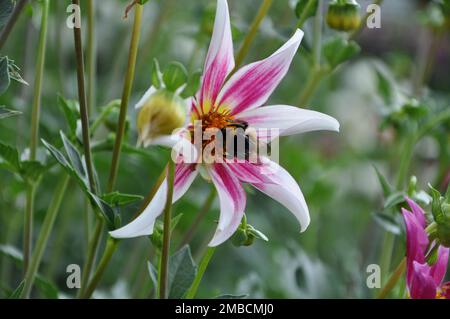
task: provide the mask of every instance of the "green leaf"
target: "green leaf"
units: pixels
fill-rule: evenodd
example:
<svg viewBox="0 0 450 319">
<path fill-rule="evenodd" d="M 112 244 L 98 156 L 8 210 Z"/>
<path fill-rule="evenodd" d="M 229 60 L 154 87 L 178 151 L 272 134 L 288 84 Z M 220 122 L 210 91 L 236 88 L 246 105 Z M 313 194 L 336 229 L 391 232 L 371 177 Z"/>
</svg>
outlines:
<svg viewBox="0 0 450 319">
<path fill-rule="evenodd" d="M 57 103 L 63 112 L 67 123 L 69 127 L 71 134 L 75 135 L 77 126 L 77 121 L 80 117 L 79 110 L 79 105 L 77 101 L 73 100 L 68 100 L 63 97 L 59 94 L 57 97 Z"/>
<path fill-rule="evenodd" d="M 160 89 L 161 88 L 162 76 L 159 63 L 157 59 L 155 57 L 153 60 L 153 64 L 151 76 L 151 80 L 152 84 L 156 89 Z"/>
<path fill-rule="evenodd" d="M 406 194 L 402 192 L 395 192 L 390 195 L 387 198 L 385 202 L 384 209 L 387 209 L 392 208 L 404 202 L 406 200 L 404 199 Z"/>
<path fill-rule="evenodd" d="M 252 226 L 250 225 L 248 225 L 247 228 L 247 232 L 255 237 L 255 238 L 260 239 L 267 242 L 269 241 L 268 237 L 263 233 Z"/>
<path fill-rule="evenodd" d="M 170 257 L 169 264 L 169 298 L 174 299 L 179 299 L 183 297 L 191 286 L 195 278 L 197 272 L 197 268 L 192 258 L 189 246 L 184 246 L 183 248 Z"/>
<path fill-rule="evenodd" d="M 113 206 L 124 206 L 135 202 L 143 199 L 144 197 L 139 195 L 125 194 L 124 194 L 117 192 L 113 192 L 111 193 L 105 194 L 101 197 L 104 201 Z"/>
<path fill-rule="evenodd" d="M 225 294 L 223 295 L 221 295 L 214 298 L 212 299 L 244 299 L 248 297 L 248 294 L 239 295 Z"/>
<path fill-rule="evenodd" d="M 399 215 L 395 215 L 383 213 L 374 213 L 373 216 L 376 222 L 385 230 L 389 232 L 397 235 L 401 233 L 401 229 L 397 220 L 395 216 Z"/>
<path fill-rule="evenodd" d="M 14 116 L 21 114 L 21 112 L 13 110 L 10 110 L 4 107 L 5 106 L 0 106 L 0 119 L 2 119 Z"/>
<path fill-rule="evenodd" d="M 8 298 L 9 299 L 19 299 L 21 295 L 25 285 L 25 281 L 23 280 L 19 285 Z"/>
<path fill-rule="evenodd" d="M 393 91 L 393 84 L 381 71 L 377 70 L 375 70 L 375 71 L 377 78 L 377 87 L 379 95 L 382 97 L 383 101 L 386 105 L 392 105 L 393 101 L 394 94 Z"/>
<path fill-rule="evenodd" d="M 33 183 L 37 182 L 42 175 L 47 169 L 48 168 L 38 161 L 30 161 L 26 160 L 28 161 L 22 161 L 21 164 L 21 168 L 20 173 L 24 180 Z"/>
<path fill-rule="evenodd" d="M 181 63 L 177 62 L 172 62 L 167 65 L 164 71 L 163 76 L 163 80 L 165 85 L 168 90 L 174 92 L 180 87 L 186 83 L 188 78 L 187 71 Z"/>
<path fill-rule="evenodd" d="M 4 0 L 0 1 L 0 28 L 2 28 L 7 22 L 14 8 L 14 4 L 12 0 Z"/>
<path fill-rule="evenodd" d="M 149 261 L 147 262 L 147 266 L 150 278 L 152 282 L 154 288 L 157 289 L 158 285 L 158 275 L 156 267 Z"/>
<path fill-rule="evenodd" d="M 2 94 L 7 90 L 9 86 L 11 81 L 10 79 L 8 65 L 8 61 L 6 57 L 1 57 L 0 60 L 0 94 Z"/>
<path fill-rule="evenodd" d="M 117 228 L 116 222 L 121 220 L 117 220 L 117 214 L 118 214 L 115 208 L 111 207 L 108 203 L 96 195 L 88 191 L 87 192 L 91 199 L 99 209 L 104 218 L 107 223 L 108 229 L 112 230 Z"/>
<path fill-rule="evenodd" d="M 200 84 L 202 72 L 200 70 L 196 72 L 195 72 L 190 76 L 186 86 L 181 94 L 182 98 L 187 98 L 195 95 L 198 90 L 200 86 Z"/>
<path fill-rule="evenodd" d="M 87 175 L 84 166 L 83 161 L 80 154 L 76 148 L 68 139 L 62 131 L 61 130 L 60 134 L 64 147 L 70 163 L 72 167 L 79 176 L 87 183 L 87 179 L 86 177 Z"/>
<path fill-rule="evenodd" d="M 19 154 L 16 148 L 14 148 L 8 145 L 4 144 L 0 142 L 0 157 L 5 163 L 6 164 L 6 168 L 11 171 L 16 173 L 20 173 L 21 166 L 20 165 L 20 161 Z"/>
<path fill-rule="evenodd" d="M 360 53 L 361 49 L 357 43 L 353 41 L 348 41 L 340 37 L 335 37 L 325 43 L 323 48 L 323 52 L 326 59 L 330 67 L 333 69 Z"/>
<path fill-rule="evenodd" d="M 374 165 L 373 166 L 375 170 L 379 181 L 382 188 L 383 192 L 385 198 L 389 197 L 392 192 L 393 192 L 393 188 L 389 183 L 386 178 L 382 175 L 378 168 Z"/>
<path fill-rule="evenodd" d="M 20 70 L 20 69 L 15 63 L 15 62 L 7 57 L 6 58 L 8 62 L 8 69 L 9 77 L 14 80 L 20 83 L 25 85 L 29 85 L 22 77 L 19 72 Z"/>
</svg>

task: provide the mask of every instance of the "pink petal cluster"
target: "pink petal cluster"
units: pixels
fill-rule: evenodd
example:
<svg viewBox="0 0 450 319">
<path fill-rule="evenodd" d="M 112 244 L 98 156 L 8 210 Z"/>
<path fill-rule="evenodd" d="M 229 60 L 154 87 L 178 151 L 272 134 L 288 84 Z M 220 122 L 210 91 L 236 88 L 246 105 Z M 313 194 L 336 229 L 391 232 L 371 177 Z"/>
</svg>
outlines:
<svg viewBox="0 0 450 319">
<path fill-rule="evenodd" d="M 411 199 L 406 198 L 411 210 L 412 211 L 402 208 L 403 217 L 406 225 L 407 245 L 407 260 L 406 281 L 411 299 L 426 299 L 443 298 L 450 299 L 450 282 L 443 284 L 449 257 L 449 248 L 441 246 L 437 247 L 438 251 L 437 261 L 432 265 L 429 265 L 426 260 L 426 254 L 433 246 L 439 244 L 434 242 L 430 243 L 426 230 L 426 223 L 425 214 L 422 208 Z"/>
<path fill-rule="evenodd" d="M 304 132 L 322 130 L 339 131 L 339 123 L 333 118 L 325 114 L 286 105 L 263 106 L 286 74 L 295 55 L 303 37 L 303 32 L 299 30 L 282 46 L 268 58 L 245 66 L 230 75 L 235 66 L 231 28 L 227 0 L 218 0 L 215 22 L 210 46 L 206 58 L 200 91 L 192 101 L 191 121 L 200 120 L 212 114 L 216 117 L 227 116 L 235 121 L 244 122 L 255 129 L 264 128 L 278 128 L 278 136 L 290 135 Z M 216 232 L 209 245 L 216 246 L 227 240 L 235 232 L 242 220 L 246 204 L 246 196 L 243 186 L 246 182 L 283 205 L 298 219 L 302 232 L 308 227 L 310 220 L 307 204 L 298 184 L 290 174 L 276 163 L 266 158 L 257 162 L 199 164 L 186 161 L 177 162 L 174 186 L 174 202 L 183 196 L 199 173 L 213 183 L 217 191 L 220 202 L 220 216 Z M 156 218 L 162 213 L 167 193 L 167 183 L 164 182 L 143 213 L 130 223 L 110 233 L 114 238 L 128 238 L 152 234 Z M 256 136 L 260 140 L 267 140 L 268 136 Z M 169 136 L 167 140 L 178 140 Z"/>
</svg>

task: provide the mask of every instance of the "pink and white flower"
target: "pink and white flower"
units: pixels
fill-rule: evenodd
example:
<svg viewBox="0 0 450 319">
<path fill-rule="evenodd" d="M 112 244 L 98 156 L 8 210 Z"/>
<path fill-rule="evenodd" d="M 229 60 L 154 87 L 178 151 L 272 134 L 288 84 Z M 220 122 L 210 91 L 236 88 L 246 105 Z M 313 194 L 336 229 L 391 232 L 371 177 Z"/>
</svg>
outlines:
<svg viewBox="0 0 450 319">
<path fill-rule="evenodd" d="M 280 136 L 290 135 L 309 131 L 324 130 L 339 131 L 339 124 L 334 118 L 321 113 L 286 105 L 263 106 L 287 72 L 303 37 L 303 32 L 299 30 L 280 48 L 268 58 L 245 66 L 230 76 L 235 66 L 228 5 L 226 0 L 218 0 L 215 22 L 211 41 L 205 64 L 201 87 L 192 102 L 191 121 L 186 127 L 186 131 L 192 128 L 194 121 L 202 120 L 202 130 L 225 128 L 230 123 L 244 123 L 246 127 L 271 129 L 276 128 Z M 284 205 L 298 219 L 302 233 L 310 223 L 308 207 L 298 184 L 290 174 L 276 163 L 266 158 L 261 158 L 255 163 L 249 161 L 202 164 L 184 161 L 181 155 L 181 161 L 176 164 L 173 202 L 177 201 L 187 191 L 199 172 L 215 185 L 220 202 L 220 216 L 216 232 L 209 245 L 216 246 L 227 240 L 235 232 L 242 220 L 246 204 L 246 196 L 242 184 L 247 183 Z M 156 218 L 162 213 L 167 193 L 167 183 L 164 182 L 142 214 L 128 224 L 110 233 L 114 238 L 128 238 L 152 234 Z M 255 138 L 263 140 L 268 137 L 260 135 Z M 185 133 L 184 142 L 189 141 Z"/>
<path fill-rule="evenodd" d="M 431 243 L 425 230 L 426 226 L 426 221 L 424 212 L 422 208 L 409 198 L 406 199 L 412 211 L 402 209 L 404 220 L 406 225 L 407 245 L 407 249 L 406 256 L 407 260 L 406 281 L 410 297 L 414 299 L 426 299 L 443 298 L 450 299 L 450 282 L 443 283 L 448 263 L 449 255 L 449 248 L 441 246 L 435 247 L 437 250 L 437 257 L 436 261 L 433 265 L 429 265 L 426 260 L 426 255 L 433 246 L 439 244 L 435 242 Z"/>
</svg>

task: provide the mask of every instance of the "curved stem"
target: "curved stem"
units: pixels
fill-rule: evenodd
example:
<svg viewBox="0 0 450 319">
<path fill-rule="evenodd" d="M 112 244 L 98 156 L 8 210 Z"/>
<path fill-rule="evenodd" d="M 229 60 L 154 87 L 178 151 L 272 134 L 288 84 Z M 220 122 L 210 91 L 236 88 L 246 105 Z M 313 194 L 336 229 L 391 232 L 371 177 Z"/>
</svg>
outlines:
<svg viewBox="0 0 450 319">
<path fill-rule="evenodd" d="M 43 222 L 33 255 L 25 276 L 25 285 L 20 298 L 29 298 L 29 297 L 34 281 L 36 275 L 51 232 L 63 198 L 66 191 L 70 176 L 64 173 L 64 175 L 57 184 L 56 191 L 53 197 Z"/>
<path fill-rule="evenodd" d="M 16 5 L 7 23 L 4 27 L 0 35 L 0 50 L 2 49 L 6 42 L 10 34 L 20 15 L 24 7 L 27 2 L 27 0 L 19 0 Z"/>
<path fill-rule="evenodd" d="M 273 2 L 273 0 L 264 0 L 261 5 L 256 16 L 253 21 L 240 49 L 236 57 L 235 69 L 237 69 L 242 63 L 248 53 L 251 44 L 258 30 L 260 25 L 267 13 Z"/>
<path fill-rule="evenodd" d="M 385 299 L 395 286 L 406 268 L 406 258 L 403 258 L 402 260 L 394 272 L 380 292 L 377 297 L 377 299 Z"/>
<path fill-rule="evenodd" d="M 159 285 L 159 295 L 160 299 L 166 299 L 168 296 L 168 273 L 169 261 L 170 249 L 171 227 L 171 213 L 173 193 L 174 185 L 174 181 L 175 163 L 171 160 L 169 160 L 167 178 L 168 188 L 166 201 L 164 209 L 163 243 L 161 254 L 160 272 Z"/>
<path fill-rule="evenodd" d="M 35 76 L 34 85 L 34 95 L 32 107 L 31 124 L 30 151 L 29 160 L 35 160 L 36 158 L 39 130 L 39 123 L 41 103 L 43 77 L 45 62 L 48 23 L 49 5 L 49 0 L 44 0 L 42 3 L 42 8 L 41 25 L 37 55 Z M 31 255 L 31 248 L 34 202 L 36 186 L 37 185 L 33 184 L 27 186 L 27 198 L 25 220 L 24 243 L 23 251 L 24 259 L 24 272 L 26 273 L 29 263 Z"/>
<path fill-rule="evenodd" d="M 179 249 L 184 246 L 188 244 L 191 241 L 194 234 L 200 224 L 200 223 L 207 214 L 209 211 L 214 201 L 216 194 L 216 192 L 215 187 L 211 187 L 210 193 L 208 195 L 204 203 L 196 217 L 196 218 L 193 222 L 190 227 L 186 232 L 183 238 L 178 246 Z"/>
<path fill-rule="evenodd" d="M 209 263 L 215 251 L 216 247 L 209 247 L 205 253 L 200 263 L 198 271 L 193 283 L 186 296 L 186 299 L 192 299 L 194 298 L 196 294 L 201 281 Z"/>
<path fill-rule="evenodd" d="M 103 274 L 106 269 L 109 262 L 117 248 L 119 241 L 111 237 L 109 237 L 107 241 L 105 250 L 97 268 L 88 286 L 85 290 L 81 295 L 81 298 L 86 299 L 91 298 L 92 294 L 102 278 Z"/>
</svg>

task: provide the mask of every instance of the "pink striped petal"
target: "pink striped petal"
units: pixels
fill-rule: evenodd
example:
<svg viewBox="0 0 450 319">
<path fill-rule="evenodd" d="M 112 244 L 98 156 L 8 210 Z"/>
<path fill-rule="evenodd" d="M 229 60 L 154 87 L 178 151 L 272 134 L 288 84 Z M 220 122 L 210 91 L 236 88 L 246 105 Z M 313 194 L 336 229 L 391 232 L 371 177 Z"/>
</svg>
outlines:
<svg viewBox="0 0 450 319">
<path fill-rule="evenodd" d="M 422 264 L 414 261 L 412 266 L 413 272 L 411 279 L 411 282 L 409 286 L 409 292 L 412 299 L 435 299 L 437 291 L 437 287 L 429 273 L 429 269 L 430 267 L 426 264 Z"/>
<path fill-rule="evenodd" d="M 199 104 L 201 109 L 204 113 L 208 112 L 209 108 L 213 106 L 228 74 L 233 70 L 235 65 L 233 53 L 233 46 L 231 29 L 228 5 L 226 0 L 218 0 L 214 27 L 210 44 L 205 63 L 201 88 L 198 97 Z"/>
<path fill-rule="evenodd" d="M 231 237 L 234 233 L 240 224 L 243 216 L 246 203 L 246 195 L 239 181 L 228 168 L 225 164 L 214 164 L 212 167 L 208 168 L 208 171 L 217 191 L 220 202 L 220 216 L 218 226 L 215 234 L 209 245 L 212 247 L 219 245 Z"/>
<path fill-rule="evenodd" d="M 269 183 L 272 181 L 264 173 L 266 166 L 262 164 L 255 164 L 247 162 L 241 163 L 237 162 L 228 164 L 228 166 L 235 176 L 242 182 L 256 184 Z"/>
<path fill-rule="evenodd" d="M 430 274 L 433 278 L 435 282 L 436 285 L 441 285 L 444 279 L 446 273 L 449 257 L 449 248 L 443 247 L 445 246 L 440 246 L 438 252 L 438 257 L 436 263 L 432 266 L 431 267 Z"/>
<path fill-rule="evenodd" d="M 164 181 L 156 193 L 153 199 L 139 216 L 128 224 L 116 230 L 110 232 L 110 235 L 115 238 L 131 238 L 150 235 L 153 233 L 154 224 L 157 218 L 163 211 L 165 205 L 167 194 L 167 180 Z M 181 164 L 176 165 L 174 187 L 173 202 L 177 201 L 188 189 L 196 177 L 198 172 L 195 168 L 195 165 Z"/>
<path fill-rule="evenodd" d="M 424 210 L 416 203 L 411 199 L 409 197 L 405 197 L 405 199 L 410 207 L 412 212 L 415 216 L 420 225 L 424 228 L 426 227 L 426 223 L 425 214 Z"/>
<path fill-rule="evenodd" d="M 224 86 L 218 97 L 219 105 L 231 109 L 233 115 L 263 105 L 268 99 L 288 71 L 291 62 L 299 46 L 303 36 L 302 30 L 297 30 L 293 37 L 271 56 L 263 60 L 245 66 L 236 72 Z"/>
<path fill-rule="evenodd" d="M 263 140 L 271 140 L 279 136 L 283 136 L 297 134 L 306 132 L 322 130 L 339 131 L 339 122 L 332 117 L 322 113 L 286 105 L 274 105 L 272 106 L 266 106 L 243 112 L 237 115 L 236 118 L 247 122 L 249 126 L 256 129 L 259 138 Z"/>
<path fill-rule="evenodd" d="M 414 262 L 423 263 L 425 262 L 425 251 L 427 247 L 429 242 L 428 237 L 424 229 L 413 213 L 403 208 L 402 207 L 402 212 L 406 227 L 406 238 L 407 274 L 407 284 L 410 285 L 414 271 L 413 266 Z"/>
<path fill-rule="evenodd" d="M 266 160 L 263 165 L 254 165 L 253 170 L 259 170 L 260 179 L 265 181 L 263 182 L 255 181 L 255 173 L 247 178 L 244 176 L 240 176 L 241 180 L 251 184 L 256 188 L 286 207 L 296 217 L 300 224 L 301 228 L 301 233 L 305 231 L 309 225 L 310 221 L 309 210 L 304 197 L 295 179 L 283 168 L 273 161 Z"/>
</svg>

